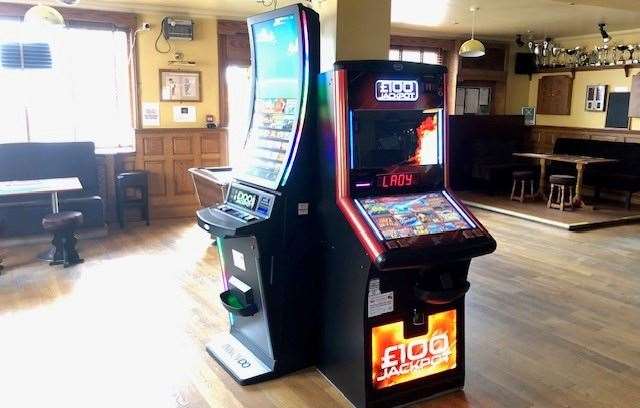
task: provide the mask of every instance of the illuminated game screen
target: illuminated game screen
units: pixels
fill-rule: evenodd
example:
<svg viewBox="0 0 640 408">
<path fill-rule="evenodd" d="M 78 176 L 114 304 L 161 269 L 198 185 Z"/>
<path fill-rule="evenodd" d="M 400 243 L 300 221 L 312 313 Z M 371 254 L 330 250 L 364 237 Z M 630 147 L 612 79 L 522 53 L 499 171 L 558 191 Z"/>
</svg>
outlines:
<svg viewBox="0 0 640 408">
<path fill-rule="evenodd" d="M 275 189 L 279 183 L 293 145 L 300 109 L 302 82 L 302 65 L 300 37 L 297 16 L 289 15 L 258 23 L 252 26 L 253 45 L 255 54 L 255 83 L 253 116 L 243 156 L 244 160 L 240 167 L 240 173 L 253 182 Z"/>
<path fill-rule="evenodd" d="M 474 228 L 460 213 L 441 192 L 412 195 L 379 197 L 358 200 L 360 204 L 382 236 L 386 240 L 412 237 L 435 234 L 458 230 Z"/>
<path fill-rule="evenodd" d="M 441 138 L 439 121 L 441 117 L 439 111 L 407 110 L 354 110 L 352 118 L 353 151 L 352 168 L 362 169 L 373 168 L 385 168 L 398 165 L 432 165 L 440 163 Z"/>
</svg>

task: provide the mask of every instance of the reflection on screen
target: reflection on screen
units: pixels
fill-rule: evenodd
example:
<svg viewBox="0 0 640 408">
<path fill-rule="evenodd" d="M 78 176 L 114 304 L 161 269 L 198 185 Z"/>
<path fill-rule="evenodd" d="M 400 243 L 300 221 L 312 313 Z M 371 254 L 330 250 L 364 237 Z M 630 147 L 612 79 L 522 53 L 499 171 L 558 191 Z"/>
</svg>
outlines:
<svg viewBox="0 0 640 408">
<path fill-rule="evenodd" d="M 354 142 L 353 168 L 363 169 L 368 168 L 385 168 L 397 165 L 430 165 L 438 163 L 441 139 L 438 112 L 426 112 L 418 110 L 355 110 L 352 117 L 352 127 Z"/>
<path fill-rule="evenodd" d="M 446 232 L 473 228 L 452 205 L 441 192 L 415 195 L 394 196 L 360 199 L 359 202 L 385 240 L 435 234 Z"/>
<path fill-rule="evenodd" d="M 255 96 L 252 122 L 244 153 L 244 160 L 241 166 L 241 173 L 248 176 L 260 184 L 263 180 L 268 187 L 276 188 L 288 159 L 295 136 L 300 107 L 302 68 L 300 36 L 296 15 L 289 15 L 254 24 L 252 30 L 255 59 Z"/>
</svg>

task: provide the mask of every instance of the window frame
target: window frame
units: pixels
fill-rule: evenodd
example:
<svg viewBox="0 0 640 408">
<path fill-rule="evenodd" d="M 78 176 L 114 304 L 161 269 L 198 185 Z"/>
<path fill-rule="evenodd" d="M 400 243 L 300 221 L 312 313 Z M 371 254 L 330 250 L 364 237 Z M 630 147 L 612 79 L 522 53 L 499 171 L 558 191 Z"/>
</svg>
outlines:
<svg viewBox="0 0 640 408">
<path fill-rule="evenodd" d="M 400 59 L 402 59 L 402 51 L 405 50 L 420 51 L 421 61 L 424 61 L 424 52 L 434 52 L 438 54 L 438 64 L 447 65 L 448 57 L 455 47 L 455 40 L 436 39 L 432 39 L 421 37 L 402 36 L 398 35 L 392 35 L 390 38 L 390 50 L 399 50 L 400 54 Z"/>
<path fill-rule="evenodd" d="M 83 9 L 79 8 L 55 7 L 63 15 L 67 27 L 89 29 L 99 29 L 125 32 L 127 39 L 127 46 L 131 53 L 128 64 L 130 93 L 131 97 L 130 104 L 133 131 L 139 130 L 141 122 L 140 91 L 138 76 L 139 72 L 137 46 L 131 47 L 138 24 L 137 14 L 131 13 Z M 34 5 L 11 3 L 0 3 L 0 18 L 23 20 L 25 13 Z"/>
</svg>

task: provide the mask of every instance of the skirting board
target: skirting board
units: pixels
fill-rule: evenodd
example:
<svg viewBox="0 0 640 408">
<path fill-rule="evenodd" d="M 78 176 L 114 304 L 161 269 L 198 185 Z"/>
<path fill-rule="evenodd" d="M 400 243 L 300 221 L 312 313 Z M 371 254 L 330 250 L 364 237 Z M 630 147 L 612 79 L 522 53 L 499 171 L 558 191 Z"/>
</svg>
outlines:
<svg viewBox="0 0 640 408">
<path fill-rule="evenodd" d="M 506 215 L 559 228 L 575 232 L 622 225 L 634 223 L 640 223 L 640 215 L 626 216 L 614 219 L 588 222 L 565 223 L 531 215 L 494 206 L 467 200 L 462 201 L 470 207 L 481 209 Z"/>
</svg>

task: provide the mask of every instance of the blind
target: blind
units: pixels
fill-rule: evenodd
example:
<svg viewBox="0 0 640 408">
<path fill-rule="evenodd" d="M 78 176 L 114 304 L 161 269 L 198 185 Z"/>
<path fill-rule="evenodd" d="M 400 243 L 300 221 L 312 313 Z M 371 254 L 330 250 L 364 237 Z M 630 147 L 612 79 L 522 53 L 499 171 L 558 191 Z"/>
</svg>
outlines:
<svg viewBox="0 0 640 408">
<path fill-rule="evenodd" d="M 101 29 L 69 28 L 40 32 L 19 22 L 0 20 L 0 90 L 0 109 L 3 119 L 0 123 L 0 143 L 17 142 L 58 142 L 93 141 L 98 148 L 129 147 L 134 144 L 129 64 L 128 54 L 129 50 L 127 32 L 113 29 Z"/>
<path fill-rule="evenodd" d="M 8 69 L 47 69 L 52 67 L 51 51 L 48 43 L 13 43 L 0 44 L 1 62 L 3 68 Z"/>
</svg>

